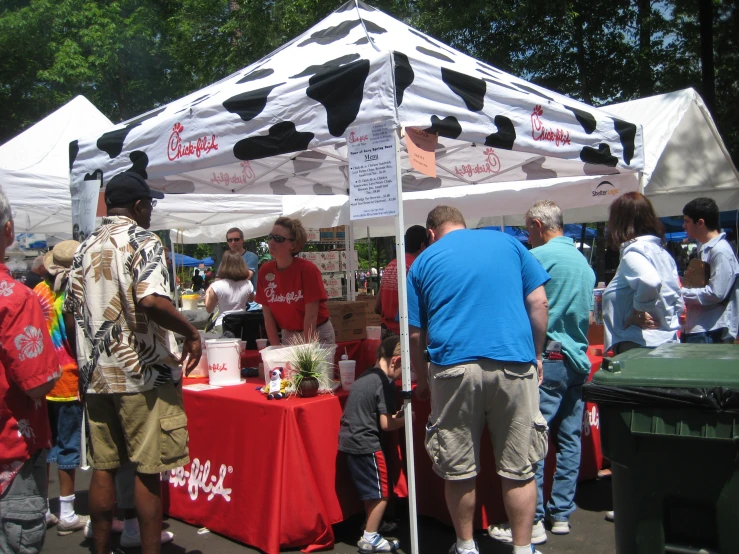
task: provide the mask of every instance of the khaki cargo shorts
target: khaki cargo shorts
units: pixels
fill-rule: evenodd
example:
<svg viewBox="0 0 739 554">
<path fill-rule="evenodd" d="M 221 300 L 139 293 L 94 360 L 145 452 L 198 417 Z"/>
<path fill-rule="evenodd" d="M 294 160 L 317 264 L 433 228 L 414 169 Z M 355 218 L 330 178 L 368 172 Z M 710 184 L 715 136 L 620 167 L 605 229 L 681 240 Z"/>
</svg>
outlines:
<svg viewBox="0 0 739 554">
<path fill-rule="evenodd" d="M 156 388 L 142 393 L 100 394 L 87 394 L 86 401 L 90 432 L 90 455 L 92 468 L 101 470 L 116 469 L 130 460 L 138 473 L 153 474 L 179 467 L 189 463 L 187 421 L 182 402 L 181 392 L 170 381 Z"/>
<path fill-rule="evenodd" d="M 548 431 L 546 422 L 539 410 L 538 380 L 536 367 L 528 364 L 501 362 L 481 358 L 474 362 L 451 366 L 430 365 L 429 376 L 431 399 L 431 412 L 426 428 L 426 449 L 432 461 L 434 471 L 445 480 L 461 480 L 475 477 L 480 471 L 480 449 L 482 430 L 487 423 L 494 450 L 497 473 L 502 477 L 515 480 L 529 480 L 536 473 L 532 465 L 546 457 L 548 445 Z"/>
</svg>

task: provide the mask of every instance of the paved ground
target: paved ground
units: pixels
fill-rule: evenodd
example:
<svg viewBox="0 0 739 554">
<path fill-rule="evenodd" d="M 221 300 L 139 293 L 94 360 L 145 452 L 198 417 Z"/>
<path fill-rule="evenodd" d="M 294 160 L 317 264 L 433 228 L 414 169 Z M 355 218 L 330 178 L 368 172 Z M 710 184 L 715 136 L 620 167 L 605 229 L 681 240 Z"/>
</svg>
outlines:
<svg viewBox="0 0 739 554">
<path fill-rule="evenodd" d="M 548 543 L 537 548 L 542 554 L 576 554 L 594 552 L 601 554 L 615 554 L 614 525 L 604 520 L 605 511 L 612 509 L 610 481 L 592 481 L 580 484 L 576 501 L 579 508 L 571 518 L 572 532 L 566 536 L 555 536 L 550 533 Z M 255 553 L 259 551 L 213 533 L 199 534 L 197 528 L 173 519 L 165 519 L 164 527 L 175 533 L 174 542 L 162 548 L 162 554 L 242 554 Z M 447 554 L 450 546 L 455 541 L 453 529 L 432 519 L 423 517 L 419 521 L 419 549 L 422 554 Z M 85 540 L 81 532 L 60 538 L 53 527 L 48 531 L 43 552 L 58 554 L 78 554 L 91 552 L 91 541 Z M 337 543 L 332 553 L 346 554 L 355 552 L 362 517 L 356 516 L 334 527 Z M 493 540 L 480 531 L 476 537 L 479 543 L 481 554 L 510 554 L 512 549 Z M 78 471 L 77 484 L 77 506 L 80 513 L 87 513 L 87 489 L 91 472 Z M 50 497 L 57 499 L 59 495 L 57 473 L 54 465 L 51 472 Z M 399 534 L 402 547 L 400 553 L 410 552 L 410 542 L 406 524 Z M 58 514 L 58 500 L 52 500 L 52 511 Z M 139 554 L 140 549 L 126 549 L 126 554 Z M 399 506 L 398 512 L 402 515 L 405 507 Z"/>
</svg>

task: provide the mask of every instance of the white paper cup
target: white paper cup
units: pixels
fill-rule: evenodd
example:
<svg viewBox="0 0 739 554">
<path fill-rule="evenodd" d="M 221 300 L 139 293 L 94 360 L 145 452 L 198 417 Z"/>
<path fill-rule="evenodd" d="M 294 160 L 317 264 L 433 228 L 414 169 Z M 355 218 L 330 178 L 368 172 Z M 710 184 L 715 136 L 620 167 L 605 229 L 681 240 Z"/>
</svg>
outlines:
<svg viewBox="0 0 739 554">
<path fill-rule="evenodd" d="M 341 385 L 344 390 L 349 391 L 351 387 L 355 380 L 356 361 L 352 360 L 339 360 L 339 366 Z"/>
<path fill-rule="evenodd" d="M 260 352 L 263 349 L 267 347 L 268 339 L 267 339 L 259 338 L 261 339 L 256 339 L 257 348 Z"/>
</svg>

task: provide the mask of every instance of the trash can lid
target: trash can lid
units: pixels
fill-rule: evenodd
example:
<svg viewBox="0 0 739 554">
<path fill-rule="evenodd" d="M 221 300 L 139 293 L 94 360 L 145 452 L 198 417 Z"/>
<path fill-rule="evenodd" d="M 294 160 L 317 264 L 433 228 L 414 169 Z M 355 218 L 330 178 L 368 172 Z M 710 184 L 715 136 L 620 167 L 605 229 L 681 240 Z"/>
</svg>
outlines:
<svg viewBox="0 0 739 554">
<path fill-rule="evenodd" d="M 739 346 L 728 344 L 686 344 L 673 343 L 660 346 L 654 349 L 640 348 L 630 350 L 612 358 L 604 358 L 602 367 L 593 377 L 592 382 L 599 385 L 674 388 L 699 388 L 724 387 L 728 389 L 739 390 Z"/>
</svg>

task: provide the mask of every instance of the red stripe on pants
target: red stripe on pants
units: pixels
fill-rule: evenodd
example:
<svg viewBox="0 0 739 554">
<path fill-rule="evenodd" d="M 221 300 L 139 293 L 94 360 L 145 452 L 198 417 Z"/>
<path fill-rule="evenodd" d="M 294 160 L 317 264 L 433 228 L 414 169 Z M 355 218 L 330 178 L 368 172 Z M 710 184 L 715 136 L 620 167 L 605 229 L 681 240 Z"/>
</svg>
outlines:
<svg viewBox="0 0 739 554">
<path fill-rule="evenodd" d="M 380 489 L 382 498 L 389 498 L 388 472 L 386 462 L 384 455 L 382 451 L 379 451 L 374 454 L 378 472 L 379 484 Z"/>
</svg>

